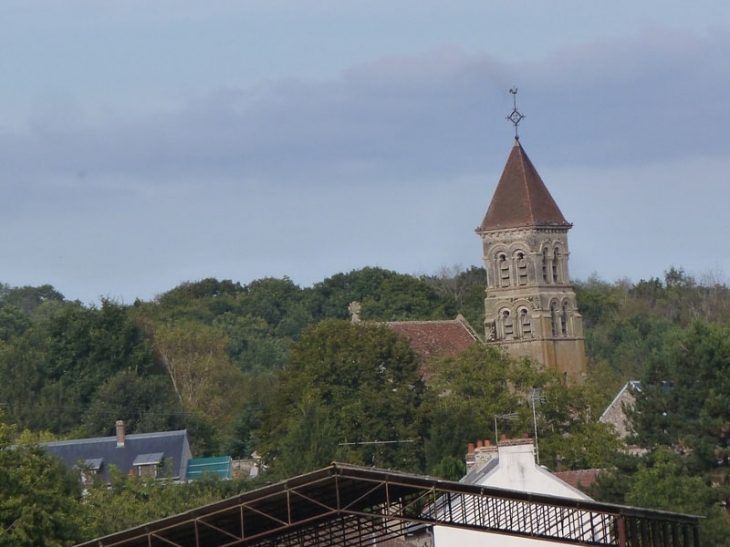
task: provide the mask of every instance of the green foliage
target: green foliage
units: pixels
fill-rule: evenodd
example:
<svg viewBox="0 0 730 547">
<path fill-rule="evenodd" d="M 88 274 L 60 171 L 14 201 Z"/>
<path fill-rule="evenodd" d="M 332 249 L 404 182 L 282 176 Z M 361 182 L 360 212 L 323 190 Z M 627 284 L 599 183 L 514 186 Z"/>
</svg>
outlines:
<svg viewBox="0 0 730 547">
<path fill-rule="evenodd" d="M 526 432 L 533 433 L 536 417 L 541 461 L 553 468 L 559 456 L 564 465 L 574 468 L 589 468 L 610 461 L 619 444 L 609 426 L 595 423 L 602 409 L 600 389 L 590 382 L 576 386 L 565 386 L 560 378 L 552 372 L 540 370 L 527 361 L 514 361 L 496 347 L 487 345 L 474 345 L 459 355 L 445 359 L 435 365 L 434 375 L 429 382 L 428 396 L 423 406 L 427 424 L 425 451 L 427 472 L 437 474 L 446 457 L 463 457 L 468 443 L 481 439 L 493 438 L 495 433 L 495 416 L 498 432 L 515 438 Z M 533 415 L 533 399 L 535 399 L 535 411 Z"/>
<path fill-rule="evenodd" d="M 49 327 L 48 360 L 44 371 L 46 378 L 60 381 L 78 395 L 80 403 L 84 405 L 89 402 L 94 392 L 106 379 L 122 370 L 133 370 L 142 373 L 148 372 L 153 364 L 152 355 L 144 341 L 140 330 L 128 320 L 125 308 L 121 305 L 104 299 L 100 310 L 75 306 L 65 308 L 58 313 Z"/>
<path fill-rule="evenodd" d="M 298 343 L 292 348 L 290 364 L 281 374 L 274 404 L 264 418 L 263 426 L 259 432 L 267 460 L 276 471 L 278 466 L 287 473 L 299 473 L 329 464 L 332 456 L 351 462 L 404 469 L 417 469 L 419 465 L 418 447 L 409 443 L 379 444 L 355 444 L 339 450 L 339 443 L 371 443 L 375 441 L 402 441 L 418 439 L 418 412 L 423 390 L 423 384 L 418 371 L 418 361 L 407 341 L 382 325 L 328 320 L 307 329 Z M 304 458 L 298 450 L 310 442 L 313 448 Z"/>
<path fill-rule="evenodd" d="M 0 422 L 0 544 L 9 547 L 32 547 L 41 545 L 55 547 L 73 545 L 79 537 L 81 524 L 78 508 L 78 500 L 81 493 L 78 480 L 64 465 L 36 446 L 20 446 L 12 449 L 10 445 L 15 429 Z"/>
<path fill-rule="evenodd" d="M 445 456 L 440 462 L 433 467 L 433 475 L 445 479 L 445 480 L 458 481 L 466 475 L 466 464 L 463 457 Z"/>
<path fill-rule="evenodd" d="M 32 322 L 30 317 L 19 309 L 11 304 L 5 304 L 0 307 L 0 341 L 7 341 L 11 338 L 21 335 L 31 326 Z"/>
<path fill-rule="evenodd" d="M 284 367 L 288 357 L 288 349 L 290 340 L 276 335 L 274 329 L 262 318 L 249 315 L 241 317 L 229 312 L 218 317 L 213 324 L 227 337 L 227 351 L 232 361 L 244 372 L 255 372 L 260 373 L 270 370 L 278 370 Z"/>
<path fill-rule="evenodd" d="M 187 484 L 178 484 L 170 480 L 147 477 L 140 478 L 134 475 L 124 475 L 114 468 L 111 471 L 111 485 L 95 480 L 88 484 L 81 511 L 84 521 L 83 535 L 86 540 L 99 537 L 173 515 L 230 497 L 256 486 L 256 483 L 236 481 L 223 481 L 215 476 L 208 476 Z"/>
<path fill-rule="evenodd" d="M 348 307 L 351 302 L 358 301 L 362 306 L 361 319 L 383 321 L 441 319 L 456 317 L 457 307 L 454 302 L 442 297 L 426 282 L 407 275 L 400 274 L 380 268 L 363 268 L 346 274 L 340 273 L 314 285 L 310 297 L 313 318 L 320 320 L 327 318 L 345 319 L 349 317 Z"/>
<path fill-rule="evenodd" d="M 485 310 L 484 305 L 486 282 L 486 270 L 482 267 L 472 266 L 466 270 L 458 265 L 450 267 L 442 267 L 436 275 L 426 276 L 421 278 L 432 287 L 448 301 L 453 300 L 457 307 L 459 313 L 463 315 L 479 331 L 484 323 Z"/>
<path fill-rule="evenodd" d="M 643 507 L 706 516 L 700 523 L 701 534 L 703 545 L 722 546 L 730 546 L 730 524 L 727 513 L 719 506 L 719 500 L 730 493 L 730 489 L 720 489 L 711 487 L 700 476 L 691 476 L 678 455 L 664 447 L 653 454 L 648 461 L 640 463 L 625 495 L 625 499 L 628 504 Z"/>
<path fill-rule="evenodd" d="M 638 439 L 645 446 L 665 445 L 670 446 L 685 446 L 690 448 L 694 459 L 701 469 L 710 469 L 719 466 L 727 469 L 730 464 L 730 326 L 696 321 L 688 329 L 675 329 L 660 351 L 653 355 L 643 382 L 644 394 L 637 399 L 636 410 L 632 415 Z"/>
<path fill-rule="evenodd" d="M 0 284 L 0 308 L 7 305 L 18 309 L 31 317 L 41 305 L 49 301 L 64 302 L 64 296 L 50 285 L 46 284 L 38 287 L 27 286 L 19 287 L 11 287 L 5 284 Z"/>
<path fill-rule="evenodd" d="M 88 437 L 114 435 L 116 420 L 124 420 L 127 433 L 140 433 L 181 429 L 185 426 L 182 406 L 173 389 L 169 379 L 160 375 L 140 376 L 135 370 L 124 370 L 111 377 L 98 388 L 84 417 L 83 436 Z"/>
</svg>

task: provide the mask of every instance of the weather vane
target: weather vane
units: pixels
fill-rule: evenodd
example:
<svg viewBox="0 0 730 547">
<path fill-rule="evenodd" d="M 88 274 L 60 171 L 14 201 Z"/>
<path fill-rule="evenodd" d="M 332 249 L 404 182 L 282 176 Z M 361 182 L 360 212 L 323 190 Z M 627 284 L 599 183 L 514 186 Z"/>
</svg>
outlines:
<svg viewBox="0 0 730 547">
<path fill-rule="evenodd" d="M 508 91 L 513 95 L 513 109 L 510 115 L 505 118 L 510 121 L 514 124 L 515 128 L 515 139 L 519 140 L 518 130 L 518 126 L 521 121 L 526 117 L 518 111 L 516 103 L 516 95 L 518 91 L 517 87 L 515 86 Z"/>
</svg>

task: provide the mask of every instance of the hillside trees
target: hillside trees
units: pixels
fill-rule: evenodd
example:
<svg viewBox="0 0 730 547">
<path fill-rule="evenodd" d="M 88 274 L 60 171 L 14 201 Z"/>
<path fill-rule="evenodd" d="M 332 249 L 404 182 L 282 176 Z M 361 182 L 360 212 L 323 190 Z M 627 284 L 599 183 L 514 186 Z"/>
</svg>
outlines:
<svg viewBox="0 0 730 547">
<path fill-rule="evenodd" d="M 335 456 L 341 461 L 411 470 L 419 468 L 418 447 L 412 445 L 418 438 L 418 412 L 424 388 L 418 369 L 418 361 L 407 341 L 383 325 L 329 320 L 308 328 L 292 349 L 289 366 L 280 374 L 279 386 L 274 403 L 265 416 L 260 430 L 261 444 L 267 459 L 274 470 L 287 475 L 296 474 L 329 464 Z"/>
<path fill-rule="evenodd" d="M 441 296 L 426 282 L 410 276 L 379 268 L 365 268 L 345 273 L 339 273 L 314 285 L 308 297 L 313 318 L 318 321 L 328 318 L 345 319 L 349 318 L 348 307 L 351 302 L 358 301 L 362 306 L 361 319 L 366 320 L 389 321 L 406 320 L 453 319 L 457 313 L 457 303 Z"/>
</svg>

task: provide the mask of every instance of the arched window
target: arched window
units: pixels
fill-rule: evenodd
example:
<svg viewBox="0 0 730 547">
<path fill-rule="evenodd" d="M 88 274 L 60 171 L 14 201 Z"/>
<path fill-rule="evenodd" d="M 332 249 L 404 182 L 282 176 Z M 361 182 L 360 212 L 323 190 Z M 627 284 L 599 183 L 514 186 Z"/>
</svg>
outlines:
<svg viewBox="0 0 730 547">
<path fill-rule="evenodd" d="M 559 329 L 558 321 L 559 321 L 557 310 L 557 303 L 553 302 L 550 307 L 550 311 L 551 331 L 553 337 L 556 337 Z"/>
<path fill-rule="evenodd" d="M 532 338 L 531 319 L 527 309 L 526 308 L 522 308 L 519 313 L 521 333 L 521 338 Z"/>
<path fill-rule="evenodd" d="M 553 283 L 561 283 L 562 281 L 560 274 L 561 258 L 560 250 L 556 247 L 554 250 L 554 255 L 552 263 L 552 279 Z"/>
<path fill-rule="evenodd" d="M 547 247 L 543 247 L 542 266 L 542 274 L 544 282 L 548 283 L 550 282 L 549 273 L 549 264 L 548 251 Z"/>
<path fill-rule="evenodd" d="M 498 265 L 500 284 L 501 287 L 510 287 L 510 277 L 509 264 L 507 258 L 505 254 L 500 254 L 498 257 Z"/>
<path fill-rule="evenodd" d="M 561 321 L 561 332 L 562 336 L 567 336 L 568 314 L 568 304 L 564 302 L 562 306 Z"/>
<path fill-rule="evenodd" d="M 528 281 L 527 260 L 523 252 L 519 252 L 515 255 L 515 259 L 517 268 L 517 285 L 527 285 Z"/>
<path fill-rule="evenodd" d="M 502 317 L 504 340 L 510 340 L 514 339 L 514 328 L 512 319 L 508 310 L 504 310 L 502 313 Z"/>
</svg>

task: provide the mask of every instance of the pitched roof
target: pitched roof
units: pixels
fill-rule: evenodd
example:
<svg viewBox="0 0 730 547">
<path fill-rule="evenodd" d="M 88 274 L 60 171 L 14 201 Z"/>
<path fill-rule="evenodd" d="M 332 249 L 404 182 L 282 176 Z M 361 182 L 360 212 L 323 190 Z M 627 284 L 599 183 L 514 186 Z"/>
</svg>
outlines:
<svg viewBox="0 0 730 547">
<path fill-rule="evenodd" d="M 421 321 L 402 321 L 385 323 L 388 327 L 409 339 L 412 348 L 420 358 L 424 377 L 428 377 L 429 373 L 425 366 L 427 362 L 432 355 L 448 356 L 457 354 L 464 350 L 479 339 L 476 333 L 463 316 L 459 315 L 455 320 Z"/>
<path fill-rule="evenodd" d="M 516 141 L 509 156 L 487 212 L 477 232 L 482 232 L 498 229 L 537 226 L 572 226 L 566 220 L 518 140 Z"/>
<path fill-rule="evenodd" d="M 117 446 L 116 436 L 49 442 L 39 444 L 54 455 L 60 458 L 70 467 L 86 464 L 95 469 L 105 480 L 109 480 L 109 466 L 113 465 L 125 474 L 131 471 L 135 465 L 153 464 L 169 457 L 171 465 L 170 473 L 173 478 L 184 477 L 188 461 L 191 457 L 186 430 L 126 435 L 123 446 Z"/>
<path fill-rule="evenodd" d="M 565 471 L 558 471 L 553 473 L 554 475 L 574 488 L 582 491 L 585 488 L 591 486 L 603 469 L 592 469 L 573 470 Z"/>
</svg>

